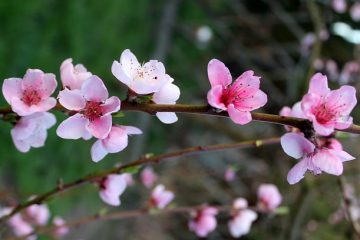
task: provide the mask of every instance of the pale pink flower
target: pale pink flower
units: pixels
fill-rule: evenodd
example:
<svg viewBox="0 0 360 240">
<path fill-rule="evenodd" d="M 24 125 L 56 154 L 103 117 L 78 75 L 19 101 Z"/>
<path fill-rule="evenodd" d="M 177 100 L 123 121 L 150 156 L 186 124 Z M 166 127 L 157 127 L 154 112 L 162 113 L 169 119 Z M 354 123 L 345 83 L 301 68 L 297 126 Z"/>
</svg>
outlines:
<svg viewBox="0 0 360 240">
<path fill-rule="evenodd" d="M 63 87 L 65 88 L 65 87 L 71 90 L 77 89 L 81 89 L 81 86 L 84 81 L 91 76 L 92 76 L 92 73 L 87 71 L 87 70 L 82 64 L 78 64 L 74 66 L 71 58 L 67 58 L 69 59 L 64 60 L 60 67 L 60 74 Z"/>
<path fill-rule="evenodd" d="M 231 84 L 232 80 L 232 77 L 227 67 L 221 61 L 214 59 L 208 63 L 208 76 L 211 86 L 211 88 L 207 95 L 208 103 L 212 106 L 219 109 L 227 111 L 232 121 L 242 125 L 250 122 L 252 119 L 250 111 L 257 109 L 265 105 L 267 101 L 267 95 L 259 89 L 260 85 L 260 77 L 254 76 L 254 71 L 246 71 Z"/>
<path fill-rule="evenodd" d="M 174 196 L 173 192 L 169 191 L 168 192 L 162 184 L 160 184 L 155 187 L 151 194 L 150 202 L 150 206 L 153 207 L 155 207 L 159 209 L 163 209 L 164 208 L 173 200 Z"/>
<path fill-rule="evenodd" d="M 224 173 L 224 179 L 225 181 L 230 182 L 234 180 L 236 175 L 235 171 L 233 167 L 227 167 Z"/>
<path fill-rule="evenodd" d="M 247 209 L 248 205 L 247 200 L 242 198 L 239 198 L 235 200 L 233 205 L 234 211 L 230 220 L 228 223 L 228 227 L 231 235 L 235 238 L 238 238 L 249 233 L 252 224 L 257 218 L 257 213 L 251 209 Z"/>
<path fill-rule="evenodd" d="M 344 66 L 341 72 L 339 79 L 339 83 L 342 84 L 346 84 L 350 82 L 353 82 L 359 79 L 359 75 L 360 69 L 359 63 L 356 61 L 348 61 Z"/>
<path fill-rule="evenodd" d="M 197 211 L 192 213 L 193 217 L 190 221 L 188 225 L 189 229 L 195 233 L 198 237 L 206 237 L 210 232 L 214 231 L 217 225 L 217 221 L 215 216 L 218 214 L 218 210 L 215 208 L 206 206 L 201 208 L 201 209 Z"/>
<path fill-rule="evenodd" d="M 338 13 L 345 13 L 346 9 L 347 9 L 347 5 L 346 0 L 332 0 L 331 5 L 334 11 Z"/>
<path fill-rule="evenodd" d="M 116 112 L 120 110 L 120 102 L 119 98 L 115 96 L 108 98 L 109 96 L 108 92 L 102 80 L 94 75 L 85 80 L 85 81 L 82 85 L 80 90 L 72 90 L 64 89 L 59 94 L 59 103 L 67 109 L 78 113 L 63 121 L 57 128 L 57 135 L 62 138 L 67 139 L 78 139 L 85 136 L 89 133 L 96 138 L 103 139 L 107 137 L 112 127 L 112 118 L 111 113 Z"/>
<path fill-rule="evenodd" d="M 157 104 L 176 104 L 176 101 L 179 99 L 180 95 L 180 89 L 174 84 L 173 83 L 174 79 L 173 79 L 168 75 L 166 75 L 168 79 L 169 79 L 167 83 L 160 88 L 159 91 L 155 92 L 153 96 L 152 97 L 152 101 L 156 103 Z M 164 123 L 169 124 L 176 122 L 178 119 L 175 113 L 171 112 L 157 112 L 156 115 L 160 121 Z"/>
<path fill-rule="evenodd" d="M 328 87 L 327 76 L 317 73 L 311 78 L 308 93 L 303 98 L 301 102 L 302 110 L 306 118 L 312 121 L 315 130 L 318 134 L 326 136 L 331 134 L 336 129 L 347 129 L 352 123 L 352 119 L 349 115 L 357 103 L 356 96 L 356 91 L 354 87 L 350 86 L 343 86 L 336 90 L 331 91 Z"/>
<path fill-rule="evenodd" d="M 152 168 L 151 167 L 147 167 L 143 169 L 140 174 L 140 180 L 145 187 L 148 188 L 152 187 L 155 182 L 157 179 L 158 178 L 156 174 Z"/>
<path fill-rule="evenodd" d="M 261 184 L 258 189 L 257 193 L 258 201 L 258 205 L 261 210 L 270 212 L 275 210 L 280 204 L 282 200 L 282 196 L 276 186 L 272 184 Z"/>
<path fill-rule="evenodd" d="M 66 226 L 66 222 L 60 217 L 54 217 L 53 222 L 53 226 L 54 224 L 55 228 L 53 232 L 53 234 L 56 238 L 60 238 L 64 236 L 69 232 L 69 228 Z"/>
<path fill-rule="evenodd" d="M 24 220 L 20 214 L 16 214 L 10 218 L 7 222 L 16 236 L 21 237 L 28 235 L 32 233 L 34 229 L 33 228 L 29 223 Z M 33 240 L 36 239 L 36 236 L 30 236 L 25 239 L 29 240 Z"/>
<path fill-rule="evenodd" d="M 49 96 L 55 91 L 57 84 L 54 74 L 49 73 L 45 73 L 40 70 L 36 69 L 28 69 L 23 79 L 19 78 L 9 78 L 4 80 L 2 87 L 2 91 L 6 101 L 11 105 L 12 110 L 21 116 L 25 116 L 30 115 L 37 112 L 45 112 L 55 107 L 56 103 L 56 99 Z"/>
<path fill-rule="evenodd" d="M 358 2 L 357 2 L 353 4 L 350 10 L 350 15 L 352 19 L 356 22 L 360 21 L 360 3 Z"/>
<path fill-rule="evenodd" d="M 114 76 L 120 81 L 129 87 L 133 91 L 138 94 L 148 94 L 153 93 L 159 91 L 162 86 L 168 82 L 168 78 L 165 72 L 165 68 L 163 64 L 156 60 L 151 60 L 143 65 L 139 63 L 135 55 L 128 49 L 127 49 L 122 52 L 120 59 L 120 62 L 116 61 L 113 62 L 111 70 Z"/>
<path fill-rule="evenodd" d="M 50 213 L 48 207 L 44 204 L 34 204 L 25 209 L 24 214 L 26 219 L 30 222 L 34 224 L 42 226 L 46 225 L 50 216 Z"/>
<path fill-rule="evenodd" d="M 11 133 L 12 139 L 17 149 L 21 152 L 28 152 L 31 147 L 38 148 L 44 146 L 47 135 L 47 130 L 51 127 L 56 123 L 56 119 L 54 115 L 50 113 L 46 112 L 38 112 L 40 113 L 35 113 L 31 115 L 22 117 L 20 119 L 16 124 L 14 128 L 12 128 Z"/>
<path fill-rule="evenodd" d="M 113 206 L 119 206 L 121 203 L 120 199 L 120 195 L 125 191 L 127 184 L 126 186 L 126 181 L 124 176 L 123 175 L 115 174 L 110 174 L 104 178 L 99 181 L 100 192 L 99 193 L 101 199 L 106 203 Z"/>
<path fill-rule="evenodd" d="M 127 147 L 128 143 L 128 135 L 142 134 L 141 130 L 135 127 L 129 126 L 125 126 L 116 125 L 112 126 L 110 131 L 108 135 L 103 139 L 98 139 L 93 145 L 91 149 L 91 154 L 93 162 L 97 162 L 101 160 L 109 153 L 116 153 L 121 151 Z"/>
<path fill-rule="evenodd" d="M 355 158 L 346 152 L 341 150 L 331 149 L 323 147 L 316 148 L 314 144 L 301 135 L 294 133 L 287 133 L 281 137 L 281 143 L 282 147 L 286 154 L 296 159 L 300 159 L 300 161 L 290 170 L 288 174 L 287 179 L 290 184 L 294 184 L 298 182 L 303 178 L 306 171 L 308 170 L 315 175 L 320 174 L 323 172 L 334 175 L 338 176 L 342 174 L 343 170 L 343 162 L 355 159 Z"/>
</svg>

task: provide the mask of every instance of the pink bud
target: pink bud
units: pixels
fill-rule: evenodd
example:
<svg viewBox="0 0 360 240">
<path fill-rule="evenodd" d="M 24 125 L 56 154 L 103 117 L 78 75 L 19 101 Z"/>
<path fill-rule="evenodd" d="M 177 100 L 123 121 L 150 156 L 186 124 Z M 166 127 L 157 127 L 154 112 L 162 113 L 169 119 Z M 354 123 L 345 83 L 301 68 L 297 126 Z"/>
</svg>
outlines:
<svg viewBox="0 0 360 240">
<path fill-rule="evenodd" d="M 157 179 L 158 178 L 156 174 L 151 167 L 146 167 L 140 174 L 140 180 L 145 187 L 148 188 L 152 187 L 155 182 Z"/>
<path fill-rule="evenodd" d="M 189 223 L 188 225 L 190 230 L 194 232 L 198 237 L 206 237 L 210 232 L 214 231 L 217 225 L 217 222 L 215 217 L 218 213 L 218 209 L 211 207 L 206 207 L 206 206 L 193 213 L 193 217 Z"/>
<path fill-rule="evenodd" d="M 119 196 L 125 191 L 126 187 L 126 181 L 124 176 L 123 175 L 111 174 L 100 180 L 99 184 L 100 190 L 99 194 L 101 199 L 106 203 L 113 206 L 119 206 L 121 203 Z"/>
<path fill-rule="evenodd" d="M 152 190 L 150 201 L 150 207 L 155 207 L 159 209 L 163 209 L 164 208 L 173 200 L 174 196 L 174 194 L 170 191 L 165 190 L 165 188 L 164 186 L 160 184 L 161 185 L 157 185 L 153 191 Z"/>
<path fill-rule="evenodd" d="M 257 194 L 258 198 L 258 204 L 259 208 L 265 211 L 272 211 L 276 209 L 280 204 L 282 200 L 282 197 L 278 189 L 275 185 L 271 184 L 263 184 L 259 186 Z"/>
</svg>

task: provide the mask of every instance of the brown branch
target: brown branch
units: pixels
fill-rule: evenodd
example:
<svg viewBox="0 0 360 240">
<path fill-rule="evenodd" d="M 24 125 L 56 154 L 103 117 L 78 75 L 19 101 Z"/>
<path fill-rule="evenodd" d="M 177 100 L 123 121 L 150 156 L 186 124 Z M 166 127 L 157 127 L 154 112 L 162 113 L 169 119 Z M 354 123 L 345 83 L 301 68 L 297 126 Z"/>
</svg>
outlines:
<svg viewBox="0 0 360 240">
<path fill-rule="evenodd" d="M 104 171 L 91 174 L 79 179 L 69 183 L 61 185 L 61 187 L 57 187 L 31 200 L 24 203 L 18 205 L 7 215 L 0 217 L 0 223 L 10 218 L 10 217 L 33 204 L 39 204 L 43 202 L 53 196 L 86 183 L 92 182 L 97 179 L 104 177 L 110 174 L 117 174 L 122 172 L 128 168 L 138 166 L 145 164 L 150 164 L 157 163 L 163 160 L 181 156 L 203 152 L 224 150 L 227 149 L 232 149 L 239 148 L 237 149 L 252 147 L 259 147 L 259 146 L 277 143 L 279 142 L 279 138 L 267 138 L 269 139 L 245 141 L 236 143 L 224 144 L 218 144 L 205 146 L 201 146 L 191 147 L 176 151 L 153 156 L 150 157 L 146 155 L 142 157 L 135 161 L 112 168 Z"/>
</svg>

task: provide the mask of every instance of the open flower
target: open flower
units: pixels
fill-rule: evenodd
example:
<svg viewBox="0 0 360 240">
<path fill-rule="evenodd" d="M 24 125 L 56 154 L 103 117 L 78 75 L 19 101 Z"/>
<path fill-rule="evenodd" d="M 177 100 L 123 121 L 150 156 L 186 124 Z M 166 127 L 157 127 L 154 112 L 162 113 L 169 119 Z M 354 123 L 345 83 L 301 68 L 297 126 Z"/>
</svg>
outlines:
<svg viewBox="0 0 360 240">
<path fill-rule="evenodd" d="M 60 67 L 60 74 L 63 87 L 65 88 L 65 87 L 71 90 L 77 89 L 81 89 L 81 86 L 84 81 L 91 76 L 92 76 L 92 73 L 87 71 L 87 70 L 82 64 L 78 64 L 74 66 L 71 58 L 64 60 Z"/>
<path fill-rule="evenodd" d="M 315 130 L 318 134 L 326 136 L 331 134 L 336 129 L 347 129 L 352 123 L 352 119 L 349 115 L 357 103 L 356 96 L 356 91 L 354 87 L 350 86 L 343 86 L 336 90 L 331 91 L 328 87 L 327 77 L 317 72 L 311 79 L 308 93 L 303 98 L 301 102 L 301 107 L 306 118 L 312 121 Z"/>
<path fill-rule="evenodd" d="M 334 175 L 338 176 L 342 174 L 343 170 L 343 162 L 355 159 L 355 158 L 346 152 L 341 150 L 322 147 L 316 148 L 314 144 L 301 135 L 294 133 L 287 133 L 281 137 L 281 143 L 282 147 L 286 154 L 296 159 L 300 159 L 300 161 L 290 170 L 288 174 L 287 179 L 290 184 L 294 184 L 298 182 L 303 178 L 306 171 L 308 170 L 315 175 L 320 174 L 323 172 Z"/>
<path fill-rule="evenodd" d="M 59 238 L 63 237 L 64 236 L 69 232 L 69 228 L 66 226 L 66 222 L 60 217 L 54 217 L 53 222 L 53 226 L 54 224 L 55 228 L 53 232 L 54 237 Z"/>
<path fill-rule="evenodd" d="M 43 204 L 34 204 L 26 208 L 24 214 L 26 219 L 30 222 L 34 224 L 42 226 L 46 225 L 50 216 L 50 213 L 48 208 L 47 205 Z"/>
<path fill-rule="evenodd" d="M 129 126 L 124 126 L 116 125 L 111 127 L 111 129 L 107 137 L 103 139 L 98 139 L 93 145 L 91 149 L 91 153 L 92 159 L 95 163 L 101 160 L 109 153 L 116 153 L 121 151 L 127 147 L 128 143 L 128 135 L 131 135 L 142 134 L 141 130 L 135 127 Z"/>
<path fill-rule="evenodd" d="M 238 238 L 249 233 L 252 224 L 257 218 L 257 213 L 251 209 L 247 209 L 248 205 L 247 200 L 242 198 L 239 198 L 234 201 L 233 206 L 234 211 L 233 211 L 231 219 L 228 223 L 229 230 L 231 235 L 235 238 Z"/>
<path fill-rule="evenodd" d="M 49 73 L 45 73 L 40 70 L 36 69 L 28 69 L 23 79 L 19 78 L 9 78 L 4 80 L 2 87 L 2 91 L 6 101 L 11 105 L 12 110 L 21 116 L 25 116 L 30 115 L 37 112 L 44 112 L 49 110 L 56 105 L 56 99 L 49 96 L 55 91 L 57 84 L 54 74 Z"/>
<path fill-rule="evenodd" d="M 165 190 L 165 188 L 164 186 L 160 184 L 155 187 L 151 194 L 150 203 L 150 207 L 155 207 L 159 209 L 163 209 L 164 208 L 173 200 L 174 196 L 174 194 L 170 191 Z"/>
<path fill-rule="evenodd" d="M 214 59 L 208 63 L 208 75 L 211 86 L 211 88 L 207 95 L 208 103 L 212 106 L 219 109 L 227 111 L 232 121 L 238 124 L 244 124 L 249 123 L 252 119 L 250 111 L 257 109 L 265 105 L 267 101 L 267 95 L 259 89 L 260 85 L 260 77 L 254 76 L 254 71 L 246 71 L 231 84 L 232 78 L 228 69 L 221 61 Z"/>
<path fill-rule="evenodd" d="M 192 212 L 193 217 L 189 223 L 188 225 L 190 230 L 194 232 L 198 237 L 206 237 L 210 232 L 214 231 L 217 225 L 217 221 L 215 216 L 218 214 L 218 210 L 216 208 L 212 207 L 204 206 L 204 207 L 197 211 L 193 213 Z"/>
<path fill-rule="evenodd" d="M 10 218 L 7 222 L 8 224 L 11 228 L 15 235 L 19 237 L 23 237 L 28 235 L 32 233 L 34 229 L 33 228 L 29 223 L 22 218 L 21 214 L 16 214 Z M 32 240 L 36 239 L 36 236 L 33 235 L 28 237 L 27 236 L 26 240 Z"/>
<path fill-rule="evenodd" d="M 165 72 L 165 68 L 163 64 L 156 60 L 151 60 L 142 65 L 138 61 L 135 55 L 128 49 L 127 49 L 122 52 L 120 59 L 120 62 L 114 60 L 111 70 L 114 76 L 120 81 L 129 87 L 133 91 L 138 94 L 148 94 L 153 93 L 159 91 L 162 86 L 167 82 L 168 82 L 168 78 Z"/>
<path fill-rule="evenodd" d="M 151 188 L 157 179 L 158 178 L 156 174 L 152 168 L 151 167 L 147 167 L 143 169 L 140 174 L 140 180 L 143 185 L 147 188 Z"/>
<path fill-rule="evenodd" d="M 28 152 L 31 147 L 38 148 L 44 146 L 47 135 L 47 129 L 53 126 L 56 122 L 55 116 L 53 114 L 46 112 L 39 113 L 35 113 L 31 115 L 22 117 L 20 119 L 15 126 L 11 131 L 11 135 L 14 143 L 17 149 L 21 152 Z"/>
<path fill-rule="evenodd" d="M 258 201 L 258 205 L 261 210 L 265 211 L 270 212 L 276 209 L 280 204 L 282 200 L 282 197 L 278 189 L 275 185 L 271 184 L 261 184 L 258 189 L 257 193 Z"/>
<path fill-rule="evenodd" d="M 174 84 L 173 83 L 174 79 L 173 79 L 168 75 L 166 75 L 168 79 L 169 79 L 167 83 L 160 88 L 159 91 L 155 92 L 152 97 L 152 101 L 156 103 L 157 104 L 176 104 L 176 101 L 179 99 L 180 95 L 180 89 Z M 171 112 L 157 112 L 156 115 L 160 121 L 164 123 L 169 124 L 176 122 L 178 119 L 175 113 Z"/>
<path fill-rule="evenodd" d="M 76 112 L 76 114 L 63 121 L 57 128 L 57 135 L 62 138 L 67 139 L 78 139 L 85 136 L 89 133 L 96 138 L 103 139 L 107 137 L 112 127 L 112 118 L 111 113 L 116 112 L 120 110 L 120 102 L 119 98 L 115 96 L 108 98 L 108 92 L 104 84 L 101 79 L 94 75 L 85 80 L 85 81 L 82 85 L 80 90 L 73 90 L 71 91 L 67 89 L 62 90 L 59 94 L 59 103 L 67 109 Z"/>
<path fill-rule="evenodd" d="M 123 175 L 115 174 L 110 174 L 104 178 L 99 181 L 100 192 L 99 193 L 101 199 L 106 203 L 113 206 L 119 206 L 121 203 L 119 196 L 125 191 L 127 185 L 126 184 L 126 180 L 124 176 Z"/>
</svg>

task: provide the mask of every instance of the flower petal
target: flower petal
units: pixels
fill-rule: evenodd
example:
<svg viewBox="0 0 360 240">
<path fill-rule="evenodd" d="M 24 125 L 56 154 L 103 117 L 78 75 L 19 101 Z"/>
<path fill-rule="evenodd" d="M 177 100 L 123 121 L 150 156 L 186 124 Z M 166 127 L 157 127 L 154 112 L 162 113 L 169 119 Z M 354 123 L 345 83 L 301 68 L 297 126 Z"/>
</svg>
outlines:
<svg viewBox="0 0 360 240">
<path fill-rule="evenodd" d="M 98 76 L 94 75 L 92 75 L 92 76 L 85 80 L 85 81 L 82 85 L 81 91 L 86 100 L 90 101 L 99 102 L 103 102 L 107 99 L 109 94 L 108 93 L 107 89 L 103 82 Z"/>
<path fill-rule="evenodd" d="M 58 96 L 60 104 L 64 107 L 69 110 L 76 111 L 80 110 L 84 108 L 86 104 L 86 102 L 81 93 L 80 90 L 74 89 L 76 90 L 70 90 L 66 88 L 64 90 L 60 91 Z"/>
<path fill-rule="evenodd" d="M 111 115 L 106 115 L 92 121 L 91 120 L 87 126 L 86 124 L 86 128 L 92 135 L 93 136 L 97 138 L 102 139 L 106 138 L 109 133 L 111 129 L 112 123 L 112 119 Z"/>
<path fill-rule="evenodd" d="M 208 76 L 211 86 L 212 87 L 216 87 L 214 86 L 220 85 L 223 87 L 230 85 L 232 81 L 232 77 L 228 68 L 220 61 L 216 59 L 209 60 L 207 72 L 208 70 Z"/>
<path fill-rule="evenodd" d="M 324 75 L 320 73 L 315 73 L 310 80 L 309 88 L 308 93 L 317 94 L 315 95 L 324 96 L 331 91 L 330 90 L 328 86 L 328 81 L 326 75 Z"/>
<path fill-rule="evenodd" d="M 330 110 L 334 111 L 339 115 L 345 116 L 350 114 L 357 102 L 356 95 L 356 91 L 354 87 L 350 86 L 342 86 L 342 87 L 336 90 L 331 91 L 327 96 L 326 99 L 326 108 Z"/>
<path fill-rule="evenodd" d="M 105 148 L 104 148 L 101 140 L 98 140 L 92 145 L 91 150 L 91 157 L 94 162 L 98 162 L 104 158 L 108 153 Z"/>
<path fill-rule="evenodd" d="M 180 95 L 180 88 L 170 82 L 169 82 L 163 86 L 158 92 L 155 92 L 152 98 L 153 101 L 158 104 L 173 104 L 179 99 Z"/>
<path fill-rule="evenodd" d="M 307 159 L 302 159 L 288 172 L 287 179 L 288 183 L 292 185 L 295 184 L 301 180 L 304 176 L 304 175 L 308 168 L 307 165 Z"/>
<path fill-rule="evenodd" d="M 223 92 L 223 88 L 221 85 L 217 85 L 213 87 L 209 90 L 209 91 L 207 95 L 207 99 L 209 104 L 214 107 L 217 108 L 224 110 L 226 110 L 227 109 L 223 102 L 222 97 Z"/>
<path fill-rule="evenodd" d="M 138 135 L 143 133 L 140 129 L 132 126 L 124 126 L 122 125 L 121 127 L 126 130 L 127 134 L 130 135 Z"/>
<path fill-rule="evenodd" d="M 119 98 L 115 96 L 113 96 L 109 98 L 105 101 L 105 103 L 101 105 L 102 112 L 105 116 L 105 114 L 110 114 L 119 111 L 120 109 L 121 102 Z"/>
<path fill-rule="evenodd" d="M 11 104 L 11 99 L 14 97 L 20 99 L 22 95 L 22 89 L 21 85 L 22 79 L 20 78 L 8 78 L 3 81 L 2 90 L 3 95 L 6 101 L 10 104 Z"/>
<path fill-rule="evenodd" d="M 160 121 L 166 124 L 170 124 L 175 123 L 178 119 L 175 113 L 171 112 L 157 112 L 156 115 Z"/>
<path fill-rule="evenodd" d="M 251 111 L 255 109 L 257 109 L 263 106 L 267 103 L 267 96 L 263 91 L 259 90 L 257 90 L 254 94 L 248 98 L 242 99 L 234 103 L 237 109 L 241 111 Z"/>
<path fill-rule="evenodd" d="M 42 86 L 43 82 L 44 72 L 38 69 L 28 69 L 25 74 L 23 78 L 22 85 L 23 89 L 38 89 Z"/>
<path fill-rule="evenodd" d="M 127 76 L 129 76 L 131 80 L 132 77 L 135 73 L 141 66 L 136 57 L 129 49 L 127 49 L 123 51 L 120 58 L 120 63 L 121 67 Z M 122 80 L 120 79 L 119 79 L 120 81 Z"/>
<path fill-rule="evenodd" d="M 45 75 L 44 73 L 42 84 L 40 88 L 40 91 L 42 95 L 42 98 L 45 98 L 50 96 L 55 90 L 57 86 L 57 83 L 55 75 L 51 73 L 46 73 Z"/>
<path fill-rule="evenodd" d="M 57 135 L 62 138 L 67 139 L 77 139 L 81 138 L 84 134 L 84 131 L 86 131 L 85 126 L 86 126 L 88 122 L 89 121 L 80 114 L 78 113 L 68 118 L 61 123 L 58 127 L 56 131 Z"/>
<path fill-rule="evenodd" d="M 106 138 L 102 140 L 103 146 L 106 150 L 106 151 L 110 153 L 114 153 L 119 152 L 126 148 L 128 144 L 128 136 L 126 130 L 120 127 L 113 126 L 109 134 Z"/>
<path fill-rule="evenodd" d="M 304 137 L 298 134 L 294 133 L 285 133 L 281 138 L 281 145 L 285 153 L 290 156 L 296 159 L 298 159 L 302 157 L 306 154 L 311 153 L 314 151 L 315 147 L 313 143 L 312 143 Z"/>
<path fill-rule="evenodd" d="M 319 168 L 323 171 L 327 173 L 332 174 L 337 176 L 341 175 L 343 171 L 343 167 L 342 160 L 338 157 L 327 150 L 320 150 L 314 155 L 312 159 L 315 166 Z"/>
<path fill-rule="evenodd" d="M 118 61 L 114 61 L 112 65 L 111 70 L 112 74 L 121 82 L 129 86 L 132 82 L 131 78 L 125 73 L 122 66 Z"/>
<path fill-rule="evenodd" d="M 324 136 L 328 136 L 332 133 L 334 132 L 335 124 L 334 122 L 329 122 L 325 124 L 320 124 L 314 116 L 313 118 L 313 126 L 315 131 L 320 135 Z"/>
<path fill-rule="evenodd" d="M 228 105 L 228 111 L 227 109 L 230 118 L 231 118 L 232 121 L 238 124 L 243 125 L 249 123 L 252 119 L 251 113 L 247 111 L 240 111 L 235 108 L 233 104 L 229 104 L 231 105 Z"/>
</svg>

